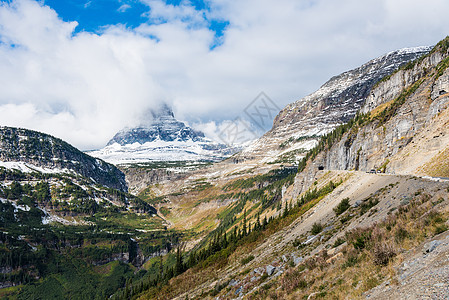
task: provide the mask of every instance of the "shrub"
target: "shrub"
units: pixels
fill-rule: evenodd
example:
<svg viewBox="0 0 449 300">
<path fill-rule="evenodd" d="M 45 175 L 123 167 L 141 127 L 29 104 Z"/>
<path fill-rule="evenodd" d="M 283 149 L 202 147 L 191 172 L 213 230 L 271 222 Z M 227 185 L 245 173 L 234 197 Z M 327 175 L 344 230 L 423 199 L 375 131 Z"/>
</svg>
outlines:
<svg viewBox="0 0 449 300">
<path fill-rule="evenodd" d="M 380 244 L 376 244 L 373 249 L 372 251 L 373 255 L 373 260 L 376 265 L 379 265 L 384 266 L 388 264 L 391 259 L 395 256 L 396 256 L 396 252 L 391 244 L 382 243 Z"/>
<path fill-rule="evenodd" d="M 305 246 L 301 241 L 299 238 L 296 238 L 292 243 L 293 246 L 299 249 L 300 248 L 304 247 Z"/>
<path fill-rule="evenodd" d="M 358 261 L 357 256 L 353 255 L 350 255 L 342 266 L 344 268 L 352 267 L 356 265 Z"/>
<path fill-rule="evenodd" d="M 339 237 L 334 243 L 333 248 L 335 248 L 343 244 L 345 241 L 344 239 Z"/>
<path fill-rule="evenodd" d="M 369 210 L 373 207 L 377 205 L 379 202 L 379 200 L 370 198 L 368 201 L 365 201 L 361 204 L 360 209 L 360 216 L 367 212 Z"/>
<path fill-rule="evenodd" d="M 365 248 L 366 244 L 366 237 L 364 236 L 361 236 L 357 237 L 355 241 L 353 243 L 354 248 L 360 250 Z"/>
<path fill-rule="evenodd" d="M 251 255 L 245 258 L 241 259 L 241 264 L 244 265 L 248 263 L 254 259 L 255 258 L 254 255 Z"/>
<path fill-rule="evenodd" d="M 321 223 L 315 223 L 312 225 L 311 234 L 316 235 L 320 233 L 322 231 L 323 227 Z"/>
<path fill-rule="evenodd" d="M 405 239 L 409 237 L 409 232 L 405 229 L 403 227 L 399 227 L 395 232 L 394 237 L 395 235 L 395 241 L 398 243 L 402 242 Z"/>
<path fill-rule="evenodd" d="M 346 233 L 346 240 L 348 244 L 352 244 L 356 250 L 360 250 L 364 249 L 367 245 L 368 242 L 371 238 L 372 232 L 372 228 L 358 228 Z"/>
<path fill-rule="evenodd" d="M 344 224 L 350 220 L 355 216 L 351 215 L 353 216 L 346 214 L 348 215 L 343 216 L 340 220 L 341 223 Z"/>
<path fill-rule="evenodd" d="M 333 209 L 335 213 L 337 216 L 345 212 L 350 206 L 349 202 L 349 198 L 345 198 Z"/>
<path fill-rule="evenodd" d="M 435 235 L 436 235 L 448 230 L 448 226 L 444 224 L 437 226 L 436 227 L 434 231 Z"/>
</svg>

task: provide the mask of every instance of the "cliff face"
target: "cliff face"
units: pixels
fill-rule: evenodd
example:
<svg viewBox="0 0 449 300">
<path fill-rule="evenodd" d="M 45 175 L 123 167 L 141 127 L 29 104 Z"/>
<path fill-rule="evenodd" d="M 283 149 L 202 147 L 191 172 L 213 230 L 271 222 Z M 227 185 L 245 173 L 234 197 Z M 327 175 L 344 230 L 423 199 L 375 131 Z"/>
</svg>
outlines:
<svg viewBox="0 0 449 300">
<path fill-rule="evenodd" d="M 341 74 L 332 78 L 327 82 L 316 92 L 285 107 L 274 120 L 273 128 L 251 146 L 242 152 L 241 157 L 247 159 L 264 157 L 266 161 L 274 160 L 278 156 L 289 151 L 304 149 L 308 150 L 314 146 L 319 136 L 331 131 L 335 127 L 350 120 L 364 106 L 365 102 L 370 96 L 370 91 L 379 80 L 392 73 L 400 67 L 429 52 L 431 48 L 427 47 L 419 47 L 398 50 L 372 60 L 358 68 Z M 387 90 L 378 89 L 378 95 L 388 97 L 391 92 Z M 404 77 L 396 76 L 398 90 Z M 415 76 L 420 74 L 415 74 L 405 78 L 409 81 L 413 81 Z M 284 145 L 280 150 L 279 145 Z"/>
<path fill-rule="evenodd" d="M 306 190 L 311 186 L 321 170 L 353 170 L 382 172 L 392 174 L 405 174 L 421 176 L 442 177 L 449 177 L 449 51 L 449 37 L 441 42 L 426 56 L 403 68 L 381 81 L 374 87 L 360 111 L 365 115 L 364 122 L 355 125 L 330 147 L 318 154 L 314 160 L 309 162 L 305 170 L 296 176 L 292 195 L 298 195 Z"/>
<path fill-rule="evenodd" d="M 361 110 L 362 113 L 369 113 L 371 121 L 364 126 L 346 134 L 341 140 L 322 156 L 321 162 L 326 169 L 351 170 L 357 170 L 368 171 L 372 169 L 378 169 L 384 172 L 426 175 L 425 171 L 419 169 L 429 161 L 435 153 L 431 151 L 443 151 L 448 145 L 446 137 L 449 133 L 446 126 L 447 120 L 446 111 L 449 100 L 449 72 L 447 66 L 448 53 L 446 48 L 437 46 L 436 50 L 410 68 L 399 71 L 373 89 L 364 106 Z M 424 155 L 421 151 L 415 151 L 419 147 L 427 150 Z"/>
<path fill-rule="evenodd" d="M 185 174 L 188 170 L 182 170 L 171 168 L 142 168 L 136 167 L 123 165 L 119 168 L 124 172 L 128 184 L 130 193 L 137 194 L 149 186 L 166 182 L 172 180 L 179 180 L 186 176 Z"/>
</svg>

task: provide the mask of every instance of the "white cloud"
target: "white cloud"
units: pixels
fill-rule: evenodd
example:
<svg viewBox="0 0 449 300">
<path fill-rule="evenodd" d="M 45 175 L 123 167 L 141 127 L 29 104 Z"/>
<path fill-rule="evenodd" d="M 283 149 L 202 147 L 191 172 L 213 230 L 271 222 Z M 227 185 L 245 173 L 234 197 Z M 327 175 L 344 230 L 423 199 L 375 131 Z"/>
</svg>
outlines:
<svg viewBox="0 0 449 300">
<path fill-rule="evenodd" d="M 143 54 L 150 52 L 155 42 L 119 28 L 111 28 L 102 35 L 83 33 L 71 36 L 76 24 L 62 22 L 53 11 L 32 1 L 18 1 L 11 7 L 3 5 L 0 10 L 0 34 L 4 43 L 0 48 L 0 106 L 14 104 L 17 109 L 15 125 L 43 131 L 56 135 L 84 149 L 101 146 L 125 125 L 138 121 L 132 120 L 143 109 L 165 100 L 158 86 L 153 80 L 145 63 Z M 34 108 L 34 116 L 19 117 L 24 103 Z M 8 110 L 0 110 L 0 120 L 4 123 L 11 114 L 11 105 Z"/>
<path fill-rule="evenodd" d="M 123 4 L 116 10 L 120 12 L 125 12 L 132 7 L 128 4 Z"/>
<path fill-rule="evenodd" d="M 160 0 L 140 0 L 151 8 L 147 15 L 149 22 L 133 30 L 120 26 L 111 26 L 98 35 L 85 32 L 74 33 L 77 22 L 63 22 L 52 9 L 33 0 L 17 0 L 0 4 L 0 124 L 26 127 L 47 132 L 62 138 L 84 149 L 101 147 L 122 127 L 138 122 L 136 115 L 162 101 L 167 101 L 172 104 L 178 117 L 191 123 L 206 124 L 197 126 L 213 136 L 225 120 L 232 120 L 242 114 L 243 110 L 262 90 L 281 107 L 315 90 L 329 78 L 386 52 L 403 47 L 435 44 L 449 33 L 448 2 L 443 0 L 414 1 L 396 0 L 339 1 L 325 0 L 298 1 L 294 0 L 242 0 L 236 1 L 212 0 L 206 1 L 210 8 L 199 12 L 187 1 L 182 1 L 180 6 L 168 5 Z M 211 18 L 229 21 L 221 45 L 211 50 L 216 34 L 207 27 Z"/>
<path fill-rule="evenodd" d="M 225 120 L 219 123 L 212 121 L 205 123 L 195 123 L 191 126 L 195 129 L 201 131 L 208 137 L 216 142 L 231 145 L 241 145 L 254 140 L 261 134 L 249 121 L 238 117 L 233 120 Z"/>
<path fill-rule="evenodd" d="M 149 6 L 150 10 L 146 16 L 156 23 L 167 22 L 183 21 L 190 26 L 197 26 L 206 25 L 206 21 L 204 18 L 204 12 L 196 10 L 191 4 L 190 1 L 182 0 L 178 5 L 168 4 L 162 0 L 141 0 L 141 2 Z"/>
<path fill-rule="evenodd" d="M 92 2 L 93 1 L 88 1 L 82 6 L 85 8 L 89 8 L 91 6 Z"/>
</svg>

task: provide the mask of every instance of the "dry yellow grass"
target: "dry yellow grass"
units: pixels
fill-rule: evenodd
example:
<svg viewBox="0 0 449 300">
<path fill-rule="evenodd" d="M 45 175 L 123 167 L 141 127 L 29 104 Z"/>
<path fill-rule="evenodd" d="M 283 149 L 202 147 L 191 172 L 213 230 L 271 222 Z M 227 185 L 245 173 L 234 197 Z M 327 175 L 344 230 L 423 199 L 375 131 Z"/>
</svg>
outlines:
<svg viewBox="0 0 449 300">
<path fill-rule="evenodd" d="M 393 103 L 395 99 L 391 100 L 378 106 L 372 110 L 370 114 L 371 118 L 375 118 L 378 115 Z"/>
<path fill-rule="evenodd" d="M 424 165 L 421 169 L 425 174 L 434 177 L 449 177 L 449 148 L 446 148 L 434 157 L 433 157 L 431 161 Z"/>
</svg>

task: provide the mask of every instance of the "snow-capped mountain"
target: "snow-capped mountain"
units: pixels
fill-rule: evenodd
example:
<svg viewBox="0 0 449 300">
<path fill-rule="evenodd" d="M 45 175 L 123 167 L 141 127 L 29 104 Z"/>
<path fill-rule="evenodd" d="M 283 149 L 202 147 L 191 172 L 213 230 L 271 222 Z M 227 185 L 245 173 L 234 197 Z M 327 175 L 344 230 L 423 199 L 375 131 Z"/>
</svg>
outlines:
<svg viewBox="0 0 449 300">
<path fill-rule="evenodd" d="M 138 163 L 152 161 L 218 161 L 226 158 L 241 149 L 237 147 L 230 147 L 224 144 L 217 143 L 205 137 L 204 133 L 195 130 L 175 118 L 173 111 L 165 104 L 158 109 L 150 111 L 147 120 L 137 127 L 124 129 L 119 132 L 110 140 L 105 148 L 98 150 L 89 152 L 90 155 L 97 157 L 114 164 Z"/>
<path fill-rule="evenodd" d="M 107 146 L 118 144 L 122 146 L 131 145 L 137 143 L 141 145 L 150 142 L 162 141 L 167 142 L 201 142 L 206 138 L 202 132 L 196 131 L 186 125 L 186 124 L 175 119 L 173 111 L 165 104 L 157 110 L 150 110 L 147 117 L 148 119 L 137 127 L 131 128 L 126 128 L 117 133 L 108 143 Z"/>
<path fill-rule="evenodd" d="M 402 66 L 428 53 L 432 47 L 416 47 L 412 48 L 406 48 L 394 51 L 372 60 L 357 68 L 333 77 L 323 85 L 315 92 L 286 106 L 276 117 L 272 129 L 241 152 L 236 159 L 243 160 L 259 158 L 266 162 L 287 161 L 292 162 L 302 157 L 301 154 L 310 149 L 317 143 L 318 137 L 329 132 L 337 126 L 350 120 L 361 109 L 375 84 Z"/>
</svg>

